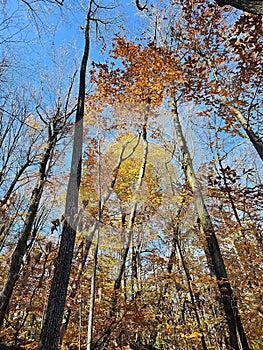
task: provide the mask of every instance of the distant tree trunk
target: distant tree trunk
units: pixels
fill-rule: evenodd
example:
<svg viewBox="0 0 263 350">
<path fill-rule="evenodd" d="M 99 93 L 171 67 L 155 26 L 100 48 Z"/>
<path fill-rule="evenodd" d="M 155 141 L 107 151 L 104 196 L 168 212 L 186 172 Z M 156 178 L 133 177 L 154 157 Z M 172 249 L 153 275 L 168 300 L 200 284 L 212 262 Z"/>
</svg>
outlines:
<svg viewBox="0 0 263 350">
<path fill-rule="evenodd" d="M 44 322 L 40 338 L 38 350 L 57 350 L 64 309 L 72 261 L 75 241 L 78 210 L 78 195 L 81 177 L 82 155 L 83 133 L 83 122 L 86 85 L 86 71 L 89 53 L 90 41 L 89 35 L 90 27 L 90 19 L 92 11 L 92 7 L 93 1 L 91 0 L 89 4 L 84 32 L 85 34 L 85 45 L 81 63 L 79 87 L 78 101 L 75 122 L 75 127 L 71 165 L 70 173 L 67 191 L 65 214 L 65 218 L 63 226 L 60 245 L 58 254 L 57 263 L 54 273 Z"/>
<path fill-rule="evenodd" d="M 192 160 L 182 130 L 177 108 L 177 102 L 174 97 L 172 112 L 178 145 L 180 146 L 183 159 L 183 168 L 186 179 L 192 191 L 201 231 L 205 239 L 204 248 L 209 268 L 212 274 L 216 277 L 221 298 L 229 330 L 230 344 L 235 350 L 249 350 L 248 344 L 238 311 L 237 302 L 233 296 L 233 292 L 229 282 L 223 259 L 214 230 L 211 218 L 206 207 L 200 187 L 196 179 L 192 163 Z"/>
<path fill-rule="evenodd" d="M 82 260 L 78 267 L 77 271 L 76 276 L 73 281 L 74 288 L 71 292 L 69 298 L 75 298 L 77 289 L 79 289 L 81 281 L 81 277 L 85 267 L 89 254 L 91 245 L 95 234 L 99 229 L 99 220 L 96 220 L 92 227 L 89 236 L 82 242 L 83 246 L 85 244 Z M 135 151 L 139 144 L 141 138 L 141 134 L 139 132 L 136 143 L 132 148 L 130 152 L 125 156 L 124 155 L 126 149 L 129 144 L 133 141 L 129 140 L 125 142 L 125 143 L 122 147 L 116 167 L 114 169 L 113 174 L 109 188 L 107 194 L 102 198 L 101 205 L 100 216 L 102 216 L 103 212 L 106 207 L 106 204 L 110 197 L 112 193 L 117 179 L 118 173 L 117 169 L 120 169 L 122 162 L 130 158 Z M 62 327 L 66 331 L 68 323 L 68 317 L 71 313 L 71 309 L 69 309 L 65 312 L 66 318 L 64 315 L 65 322 L 63 321 Z M 60 336 L 60 343 L 62 340 Z"/>
<path fill-rule="evenodd" d="M 249 122 L 238 109 L 232 106 L 228 106 L 229 110 L 233 112 L 236 116 L 237 120 L 239 121 L 250 140 L 258 154 L 262 161 L 263 161 L 263 141 L 252 129 L 249 123 Z M 227 107 L 226 99 L 224 99 L 224 101 Z"/>
<path fill-rule="evenodd" d="M 114 288 L 114 292 L 115 294 L 112 301 L 111 310 L 111 315 L 113 320 L 109 327 L 104 332 L 99 341 L 94 345 L 94 349 L 105 349 L 105 344 L 107 344 L 111 333 L 116 324 L 115 320 L 117 309 L 116 311 L 117 299 L 117 293 L 121 286 L 121 282 L 123 278 L 125 271 L 125 267 L 129 251 L 131 245 L 136 215 L 136 211 L 138 203 L 138 192 L 142 185 L 145 173 L 147 161 L 148 151 L 147 131 L 148 107 L 146 113 L 144 123 L 142 129 L 142 133 L 141 137 L 143 144 L 143 155 L 140 168 L 139 175 L 136 185 L 134 193 L 134 198 L 132 207 L 127 226 L 128 230 L 127 235 L 126 246 L 123 250 L 121 259 L 122 259 L 117 278 L 115 279 Z"/>
<path fill-rule="evenodd" d="M 102 206 L 101 201 L 102 203 L 101 184 L 101 143 L 100 145 L 101 140 L 99 135 L 97 135 L 98 141 L 98 199 L 99 197 L 98 204 L 98 210 L 97 219 L 98 223 L 97 238 L 94 255 L 93 267 L 91 283 L 90 303 L 89 312 L 88 322 L 87 341 L 87 345 L 86 350 L 92 350 L 93 336 L 94 311 L 95 307 L 96 289 L 96 277 L 97 273 L 98 255 L 100 236 L 100 227 L 102 210 Z M 100 130 L 97 132 L 100 133 Z"/>
<path fill-rule="evenodd" d="M 131 151 L 124 158 L 124 153 L 127 147 L 131 142 L 129 139 L 122 147 L 122 149 L 116 166 L 114 169 L 113 174 L 109 188 L 107 194 L 102 198 L 100 215 L 102 215 L 106 205 L 114 189 L 118 174 L 118 170 L 119 170 L 122 163 L 129 158 L 130 158 L 135 151 L 139 144 L 141 138 L 141 134 L 139 132 L 136 143 L 133 147 Z M 84 255 L 81 263 L 78 269 L 77 277 L 76 278 L 74 282 L 75 286 L 76 284 L 76 289 L 78 289 L 81 276 L 87 260 L 91 244 L 95 233 L 98 229 L 99 223 L 100 222 L 96 221 L 92 228 L 89 236 L 86 240 L 86 243 L 84 251 Z M 75 293 L 74 291 L 71 293 L 71 297 L 75 298 Z"/>
<path fill-rule="evenodd" d="M 217 4 L 220 6 L 230 5 L 231 6 L 241 10 L 245 11 L 249 13 L 260 15 L 263 15 L 263 1 L 261 0 L 216 0 Z"/>
<path fill-rule="evenodd" d="M 136 213 L 136 211 L 138 203 L 138 198 L 135 198 L 130 216 L 128 224 L 128 239 L 126 245 L 126 247 L 123 252 L 121 267 L 120 266 L 119 274 L 115 281 L 114 288 L 115 291 L 119 289 L 121 285 L 121 282 L 123 275 L 128 254 L 132 237 L 132 233 L 133 231 Z M 137 181 L 135 192 L 135 197 L 138 192 L 141 186 L 142 186 L 142 182 L 144 177 L 146 167 L 148 152 L 148 146 L 146 126 L 146 119 L 144 126 L 143 124 L 142 139 L 144 150 L 141 166 L 138 180 Z"/>
<path fill-rule="evenodd" d="M 247 135 L 256 151 L 263 162 L 263 140 L 254 132 L 248 119 L 242 114 L 240 110 L 231 104 L 228 100 L 226 96 L 222 95 L 222 102 L 226 108 L 228 108 L 230 112 L 234 115 L 235 115 L 236 120 L 240 123 L 243 129 Z M 206 60 L 210 68 L 215 80 L 218 82 L 219 86 L 219 92 L 221 91 L 220 80 L 215 70 L 212 65 L 211 61 L 208 57 L 203 55 L 203 56 Z"/>
<path fill-rule="evenodd" d="M 131 283 L 132 299 L 136 299 L 137 297 L 140 293 L 141 288 L 140 283 L 141 285 L 140 274 L 140 268 L 141 262 L 140 264 L 141 257 L 142 239 L 140 238 L 138 243 L 137 246 L 133 245 L 132 246 L 131 268 Z"/>
<path fill-rule="evenodd" d="M 199 329 L 198 329 L 201 334 L 201 341 L 203 350 L 207 350 L 207 347 L 204 335 L 202 328 L 200 319 L 197 306 L 198 304 L 198 300 L 196 300 L 196 295 L 194 295 L 192 288 L 192 278 L 189 271 L 188 267 L 185 261 L 184 257 L 178 237 L 179 232 L 179 228 L 178 225 L 174 225 L 173 228 L 173 238 L 175 239 L 179 256 L 186 276 L 189 294 L 190 296 L 192 306 L 194 310 L 195 315 L 198 326 Z"/>
<path fill-rule="evenodd" d="M 203 331 L 202 329 L 196 301 L 192 289 L 192 279 L 187 265 L 185 261 L 184 257 L 179 240 L 180 229 L 180 225 L 181 221 L 180 216 L 183 206 L 181 203 L 174 218 L 171 219 L 172 229 L 172 245 L 168 263 L 167 270 L 169 274 L 171 274 L 174 266 L 174 262 L 177 251 L 181 262 L 186 278 L 188 286 L 189 296 L 190 294 L 191 301 L 195 314 L 197 323 L 199 328 L 199 332 L 201 333 L 201 341 L 203 350 L 207 350 L 207 347 Z M 167 290 L 169 286 L 169 283 L 166 283 L 164 287 L 164 295 L 167 295 Z M 172 181 L 171 186 L 173 195 L 175 195 L 175 192 L 172 186 Z M 182 197 L 182 204 L 184 200 Z M 177 346 L 175 343 L 172 345 Z"/>
<path fill-rule="evenodd" d="M 94 256 L 93 269 L 92 273 L 91 288 L 90 302 L 89 313 L 88 323 L 87 340 L 87 345 L 86 350 L 92 350 L 92 343 L 93 335 L 92 331 L 94 319 L 95 298 L 96 296 L 96 279 L 97 265 L 98 259 L 99 239 L 99 229 L 97 233 L 98 236 L 95 249 Z"/>
<path fill-rule="evenodd" d="M 3 324 L 4 320 L 7 310 L 13 291 L 16 282 L 19 276 L 19 272 L 21 268 L 24 256 L 27 250 L 28 246 L 28 241 L 31 234 L 32 230 L 37 214 L 45 183 L 49 172 L 49 167 L 52 156 L 52 153 L 56 144 L 57 140 L 58 130 L 52 131 L 50 126 L 47 146 L 44 152 L 43 157 L 40 163 L 39 169 L 39 173 L 36 186 L 34 188 L 31 195 L 29 206 L 22 230 L 17 244 L 12 255 L 10 268 L 9 269 L 5 283 L 0 295 L 0 328 Z"/>
</svg>

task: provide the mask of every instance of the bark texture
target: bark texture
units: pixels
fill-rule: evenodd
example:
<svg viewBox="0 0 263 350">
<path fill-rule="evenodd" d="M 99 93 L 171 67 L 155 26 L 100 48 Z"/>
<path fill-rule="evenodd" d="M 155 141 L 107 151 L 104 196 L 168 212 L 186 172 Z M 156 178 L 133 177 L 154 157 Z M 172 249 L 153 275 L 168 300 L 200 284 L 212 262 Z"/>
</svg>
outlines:
<svg viewBox="0 0 263 350">
<path fill-rule="evenodd" d="M 263 1 L 259 0 L 216 0 L 217 4 L 220 6 L 230 5 L 231 6 L 236 8 L 247 12 L 250 13 L 258 15 L 263 15 Z"/>
</svg>

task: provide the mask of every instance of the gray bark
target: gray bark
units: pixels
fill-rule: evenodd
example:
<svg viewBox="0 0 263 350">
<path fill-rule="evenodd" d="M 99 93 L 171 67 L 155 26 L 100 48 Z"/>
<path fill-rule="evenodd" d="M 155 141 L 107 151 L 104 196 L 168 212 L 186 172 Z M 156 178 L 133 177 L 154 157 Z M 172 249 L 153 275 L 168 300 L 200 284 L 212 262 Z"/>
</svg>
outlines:
<svg viewBox="0 0 263 350">
<path fill-rule="evenodd" d="M 238 121 L 239 121 L 250 140 L 258 154 L 262 161 L 263 161 L 263 141 L 252 129 L 248 121 L 240 111 L 236 108 L 232 106 L 228 106 L 227 101 L 224 97 L 224 102 L 229 109 L 231 111 L 235 114 Z"/>
<path fill-rule="evenodd" d="M 226 5 L 229 5 L 238 9 L 245 11 L 249 13 L 260 15 L 263 15 L 263 1 L 261 0 L 216 0 L 217 4 L 222 7 Z"/>
</svg>

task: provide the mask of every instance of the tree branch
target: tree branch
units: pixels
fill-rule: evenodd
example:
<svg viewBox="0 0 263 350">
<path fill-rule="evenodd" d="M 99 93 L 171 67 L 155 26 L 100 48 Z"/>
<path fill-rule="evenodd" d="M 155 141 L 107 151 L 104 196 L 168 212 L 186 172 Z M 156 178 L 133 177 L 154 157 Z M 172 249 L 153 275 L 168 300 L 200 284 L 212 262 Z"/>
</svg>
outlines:
<svg viewBox="0 0 263 350">
<path fill-rule="evenodd" d="M 216 0 L 216 3 L 220 6 L 222 7 L 226 5 L 229 5 L 236 8 L 247 12 L 250 13 L 258 15 L 263 15 L 263 0 Z"/>
<path fill-rule="evenodd" d="M 143 5 L 141 5 L 139 0 L 136 0 L 136 6 L 140 11 L 144 11 L 142 10 L 146 9 L 147 5 L 147 0 L 146 3 Z"/>
</svg>

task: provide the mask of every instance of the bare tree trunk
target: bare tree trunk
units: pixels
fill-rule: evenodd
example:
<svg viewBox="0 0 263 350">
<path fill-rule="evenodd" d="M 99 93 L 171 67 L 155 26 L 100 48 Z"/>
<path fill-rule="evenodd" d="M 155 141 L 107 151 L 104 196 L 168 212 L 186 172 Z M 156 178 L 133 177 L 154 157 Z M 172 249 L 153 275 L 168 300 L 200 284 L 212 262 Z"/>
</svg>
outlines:
<svg viewBox="0 0 263 350">
<path fill-rule="evenodd" d="M 187 282 L 189 294 L 194 311 L 199 330 L 201 334 L 201 341 L 203 350 L 207 350 L 207 347 L 205 339 L 203 330 L 202 329 L 196 301 L 193 293 L 191 284 L 192 280 L 188 267 L 185 261 L 184 257 L 179 240 L 180 226 L 180 214 L 182 210 L 184 204 L 181 204 L 178 209 L 175 218 L 176 219 L 172 218 L 172 245 L 167 268 L 169 274 L 171 274 L 173 269 L 175 257 L 176 257 L 176 252 L 178 252 L 179 258 L 182 264 L 185 274 Z M 164 289 L 164 295 L 166 295 L 169 284 L 166 282 Z M 171 186 L 173 195 L 176 195 L 172 185 L 172 182 L 170 181 Z M 185 201 L 182 198 L 182 203 Z M 178 344 L 174 344 L 175 347 Z"/>
<path fill-rule="evenodd" d="M 140 236 L 137 246 L 136 244 L 136 247 L 133 243 L 132 247 L 131 266 L 131 283 L 132 299 L 136 299 L 136 297 L 140 294 L 141 288 L 140 283 L 141 285 L 140 272 L 140 264 L 141 256 L 142 240 Z"/>
<path fill-rule="evenodd" d="M 177 102 L 174 97 L 172 111 L 177 140 L 180 147 L 183 158 L 183 168 L 186 179 L 192 191 L 201 231 L 204 236 L 204 248 L 209 268 L 212 274 L 216 277 L 221 298 L 228 326 L 230 339 L 230 345 L 236 350 L 249 350 L 247 339 L 241 321 L 238 311 L 237 302 L 233 296 L 233 292 L 229 281 L 222 256 L 214 230 L 210 215 L 207 210 L 200 187 L 196 179 L 192 163 L 192 160 L 182 130 L 177 108 Z"/>
<path fill-rule="evenodd" d="M 198 329 L 201 334 L 201 341 L 203 350 L 207 350 L 207 347 L 204 335 L 202 328 L 200 319 L 197 307 L 197 302 L 192 289 L 192 278 L 186 263 L 184 257 L 178 238 L 179 229 L 176 225 L 173 228 L 173 236 L 175 239 L 179 256 L 180 259 L 184 270 L 187 281 L 188 289 L 191 301 L 192 306 L 194 310 L 195 315 L 198 326 L 199 329 Z"/>
<path fill-rule="evenodd" d="M 121 264 L 119 272 L 114 284 L 114 291 L 116 292 L 120 289 L 123 276 L 124 275 L 125 267 L 132 239 L 135 220 L 136 215 L 136 211 L 138 203 L 138 198 L 134 197 L 134 201 L 130 215 L 128 225 L 128 230 L 126 246 L 123 251 Z M 147 120 L 147 115 L 146 117 L 145 123 L 143 126 L 142 139 L 144 150 L 140 171 L 136 186 L 135 193 L 135 197 L 137 195 L 139 190 L 142 185 L 146 167 L 148 152 L 148 146 L 146 126 Z M 114 316 L 116 312 L 115 308 L 117 300 L 115 296 L 112 305 L 112 315 Z"/>
<path fill-rule="evenodd" d="M 3 324 L 4 320 L 7 310 L 13 291 L 16 282 L 19 276 L 19 272 L 21 268 L 24 256 L 27 250 L 28 246 L 28 240 L 32 232 L 32 230 L 37 214 L 45 183 L 49 172 L 52 155 L 57 140 L 58 130 L 52 132 L 50 127 L 49 132 L 48 143 L 46 148 L 42 159 L 40 163 L 39 172 L 37 183 L 35 187 L 32 192 L 28 210 L 27 213 L 22 231 L 15 249 L 12 255 L 10 268 L 8 272 L 4 287 L 3 288 L 0 295 L 0 328 Z"/>
<path fill-rule="evenodd" d="M 217 4 L 220 6 L 230 5 L 231 6 L 244 11 L 255 14 L 259 15 L 263 15 L 263 1 L 261 0 L 216 0 Z"/>
<path fill-rule="evenodd" d="M 110 197 L 113 191 L 117 178 L 118 174 L 118 170 L 119 170 L 122 163 L 124 161 L 131 157 L 132 155 L 135 151 L 140 141 L 141 134 L 139 134 L 137 138 L 137 142 L 129 153 L 129 154 L 124 157 L 124 154 L 127 147 L 130 143 L 132 141 L 127 141 L 123 146 L 116 166 L 113 172 L 113 176 L 107 193 L 104 197 L 101 202 L 101 210 L 100 215 L 102 215 L 106 204 Z M 95 233 L 98 229 L 99 222 L 97 221 L 96 221 L 92 228 L 89 236 L 86 240 L 86 243 L 84 251 L 84 255 L 81 263 L 79 266 L 77 276 L 74 282 L 74 285 L 76 285 L 76 290 L 78 289 L 81 276 L 87 260 L 91 244 Z M 75 293 L 73 290 L 70 296 L 74 298 L 75 297 Z"/>
<path fill-rule="evenodd" d="M 98 204 L 98 214 L 97 221 L 98 223 L 97 238 L 94 255 L 93 267 L 91 283 L 91 288 L 90 303 L 88 323 L 87 342 L 87 350 L 91 350 L 92 348 L 93 333 L 92 331 L 94 319 L 95 298 L 96 296 L 96 276 L 98 259 L 98 255 L 100 235 L 100 226 L 102 209 L 101 200 L 102 195 L 101 194 L 101 158 L 100 156 L 101 152 L 100 141 L 100 137 L 98 134 L 98 199 L 99 197 Z"/>
<path fill-rule="evenodd" d="M 99 231 L 98 229 L 97 236 L 97 240 L 95 249 L 93 267 L 91 285 L 90 305 L 89 312 L 88 324 L 87 341 L 87 350 L 91 350 L 92 348 L 92 332 L 94 317 L 95 298 L 96 294 L 96 274 L 98 257 L 99 239 Z"/>
<path fill-rule="evenodd" d="M 113 320 L 110 326 L 106 329 L 101 337 L 99 342 L 95 345 L 94 349 L 104 349 L 109 340 L 110 335 L 112 331 L 116 324 L 116 320 L 115 320 L 117 309 L 116 311 L 117 297 L 117 291 L 120 289 L 125 270 L 125 267 L 128 255 L 132 240 L 133 233 L 137 207 L 138 203 L 138 192 L 142 185 L 145 173 L 147 161 L 148 152 L 147 129 L 148 107 L 147 109 L 143 126 L 141 138 L 143 143 L 143 155 L 138 179 L 137 181 L 133 203 L 127 227 L 128 229 L 127 237 L 126 246 L 123 251 L 121 264 L 117 278 L 115 279 L 114 288 L 114 292 L 115 294 L 112 301 L 111 310 L 111 315 Z"/>
<path fill-rule="evenodd" d="M 262 161 L 263 161 L 263 140 L 254 132 L 249 123 L 240 111 L 236 108 L 232 106 L 228 106 L 229 110 L 233 112 L 236 116 L 237 120 L 239 121 L 250 140 L 258 154 Z M 224 101 L 227 107 L 227 102 L 225 98 Z"/>
<path fill-rule="evenodd" d="M 79 87 L 78 100 L 75 122 L 75 130 L 73 144 L 73 148 L 70 174 L 67 191 L 65 214 L 65 220 L 63 226 L 61 239 L 56 266 L 52 282 L 47 308 L 44 324 L 41 333 L 38 350 L 57 350 L 65 303 L 71 267 L 74 248 L 76 232 L 76 223 L 78 212 L 78 195 L 81 177 L 82 155 L 83 133 L 83 125 L 84 107 L 86 86 L 86 71 L 89 54 L 90 41 L 89 34 L 93 0 L 89 4 L 84 32 L 85 36 L 85 45 L 81 63 Z"/>
<path fill-rule="evenodd" d="M 230 112 L 235 115 L 236 119 L 241 125 L 243 129 L 247 135 L 256 151 L 263 162 L 263 141 L 253 130 L 250 124 L 248 119 L 242 114 L 240 110 L 232 105 L 224 95 L 222 95 L 222 102 L 226 108 L 228 108 Z M 209 58 L 204 55 L 202 55 L 206 60 L 216 81 L 218 82 L 219 89 L 218 90 L 220 93 L 221 89 L 220 84 L 220 80 L 214 68 L 213 67 L 211 62 Z M 263 1 L 261 1 L 262 5 L 263 7 Z"/>
<path fill-rule="evenodd" d="M 125 248 L 123 253 L 121 266 L 120 269 L 119 274 L 115 281 L 114 288 L 115 291 L 119 289 L 121 285 L 121 282 L 123 275 L 128 254 L 131 242 L 134 225 L 136 213 L 136 211 L 138 203 L 138 198 L 135 198 L 129 220 L 128 225 L 128 240 L 126 244 L 126 248 Z M 147 160 L 148 150 L 147 132 L 146 129 L 147 115 L 146 117 L 145 123 L 143 126 L 142 139 L 144 150 L 141 166 L 139 176 L 136 187 L 135 192 L 135 196 L 136 196 L 142 184 L 145 172 Z"/>
</svg>

